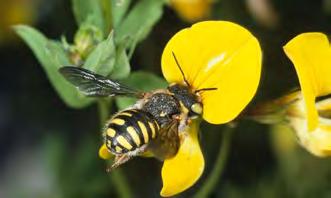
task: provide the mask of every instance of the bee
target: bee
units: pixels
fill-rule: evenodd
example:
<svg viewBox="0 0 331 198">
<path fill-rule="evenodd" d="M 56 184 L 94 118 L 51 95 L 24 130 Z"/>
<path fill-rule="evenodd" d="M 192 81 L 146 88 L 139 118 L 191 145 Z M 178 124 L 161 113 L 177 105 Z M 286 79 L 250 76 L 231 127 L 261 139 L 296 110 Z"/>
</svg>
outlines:
<svg viewBox="0 0 331 198">
<path fill-rule="evenodd" d="M 113 115 L 106 124 L 103 134 L 105 144 L 109 152 L 115 155 L 115 159 L 110 169 L 111 170 L 126 162 L 133 157 L 148 151 L 161 160 L 167 159 L 173 157 L 177 153 L 180 143 L 180 134 L 191 121 L 198 118 L 202 113 L 202 105 L 199 93 L 202 91 L 216 90 L 216 88 L 205 88 L 194 91 L 186 79 L 174 52 L 172 52 L 173 57 L 181 73 L 184 80 L 183 84 L 175 83 L 171 84 L 165 89 L 160 89 L 149 92 L 143 92 L 136 90 L 116 81 L 82 68 L 70 66 L 66 66 L 59 69 L 59 72 L 80 91 L 87 96 L 97 97 L 124 96 L 134 97 L 138 99 L 134 105 Z"/>
</svg>

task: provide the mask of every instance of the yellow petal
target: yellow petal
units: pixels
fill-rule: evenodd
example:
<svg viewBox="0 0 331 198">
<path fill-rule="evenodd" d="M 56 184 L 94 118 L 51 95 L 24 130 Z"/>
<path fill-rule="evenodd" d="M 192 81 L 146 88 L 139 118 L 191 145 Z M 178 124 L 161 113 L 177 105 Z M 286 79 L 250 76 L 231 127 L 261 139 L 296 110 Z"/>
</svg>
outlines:
<svg viewBox="0 0 331 198">
<path fill-rule="evenodd" d="M 234 23 L 223 21 L 206 21 L 197 23 L 190 28 L 183 29 L 171 38 L 164 50 L 162 57 L 162 68 L 163 74 L 168 82 L 172 82 L 183 83 L 183 78 L 172 55 L 173 51 L 186 77 L 193 89 L 210 88 L 217 88 L 217 91 L 206 91 L 201 93 L 203 105 L 203 118 L 210 123 L 219 124 L 228 122 L 234 119 L 243 109 L 247 105 L 254 95 L 258 86 L 260 77 L 262 56 L 260 47 L 256 38 L 246 29 Z"/>
<path fill-rule="evenodd" d="M 183 20 L 190 22 L 192 22 L 200 20 L 209 16 L 212 1 L 210 0 L 171 0 L 170 3 L 172 7 Z"/>
<path fill-rule="evenodd" d="M 294 64 L 300 83 L 304 99 L 305 100 L 306 112 L 308 116 L 308 130 L 310 131 L 314 130 L 317 126 L 318 120 L 318 114 L 315 105 L 315 98 L 319 96 L 326 95 L 331 93 L 331 50 L 329 42 L 327 36 L 321 33 L 305 33 L 301 34 L 294 38 L 284 46 L 284 50 L 286 54 Z"/>
<path fill-rule="evenodd" d="M 325 124 L 321 124 L 312 134 L 313 139 L 312 137 L 313 142 L 316 146 L 315 153 L 317 153 L 317 155 L 323 157 L 327 156 L 331 156 L 331 126 L 330 124 L 326 125 Z"/>
<path fill-rule="evenodd" d="M 198 129 L 199 125 L 197 122 L 193 122 L 187 129 L 186 131 L 181 132 L 180 136 L 181 140 L 181 144 L 178 152 L 175 157 L 165 160 L 162 169 L 162 173 L 163 187 L 160 194 L 165 197 L 172 196 L 181 192 L 192 186 L 200 177 L 204 169 L 204 159 L 200 147 L 198 139 Z"/>
<path fill-rule="evenodd" d="M 317 103 L 316 106 L 319 112 L 331 112 L 331 98 L 327 98 L 327 99 L 322 100 Z M 331 114 L 331 113 L 329 114 L 330 116 Z"/>
<path fill-rule="evenodd" d="M 291 123 L 294 128 L 297 135 L 299 141 L 301 145 L 311 153 L 315 155 L 320 157 L 331 156 L 331 123 L 321 123 L 312 131 L 308 131 L 307 125 L 306 124 L 306 120 L 299 118 L 291 118 Z"/>
<path fill-rule="evenodd" d="M 307 125 L 307 114 L 302 114 L 304 111 L 304 102 L 305 101 L 301 100 L 293 104 L 294 108 L 298 114 L 294 116 L 289 116 L 288 118 L 292 127 L 294 128 L 299 141 L 302 146 L 307 150 L 313 154 L 320 157 L 331 156 L 331 98 L 317 102 L 316 106 L 318 110 L 323 116 L 318 117 L 318 125 L 313 131 L 309 131 Z"/>
<path fill-rule="evenodd" d="M 105 160 L 109 159 L 113 156 L 109 151 L 105 144 L 104 144 L 100 147 L 99 152 L 99 157 Z"/>
</svg>

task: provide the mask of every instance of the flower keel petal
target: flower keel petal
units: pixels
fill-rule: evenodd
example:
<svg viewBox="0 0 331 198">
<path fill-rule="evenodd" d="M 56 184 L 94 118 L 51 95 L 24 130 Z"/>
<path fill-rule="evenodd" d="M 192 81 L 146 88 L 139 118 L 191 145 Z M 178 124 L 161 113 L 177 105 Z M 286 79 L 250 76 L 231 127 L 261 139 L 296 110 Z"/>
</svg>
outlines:
<svg viewBox="0 0 331 198">
<path fill-rule="evenodd" d="M 160 194 L 165 197 L 172 196 L 181 192 L 192 186 L 200 177 L 204 169 L 204 159 L 200 147 L 198 139 L 198 123 L 197 121 L 188 126 L 186 131 L 181 132 L 181 144 L 178 152 L 175 157 L 165 160 L 162 169 L 162 173 L 163 187 Z"/>
<path fill-rule="evenodd" d="M 105 160 L 109 159 L 113 156 L 112 155 L 108 150 L 108 149 L 104 143 L 100 148 L 99 151 L 99 157 Z"/>
</svg>

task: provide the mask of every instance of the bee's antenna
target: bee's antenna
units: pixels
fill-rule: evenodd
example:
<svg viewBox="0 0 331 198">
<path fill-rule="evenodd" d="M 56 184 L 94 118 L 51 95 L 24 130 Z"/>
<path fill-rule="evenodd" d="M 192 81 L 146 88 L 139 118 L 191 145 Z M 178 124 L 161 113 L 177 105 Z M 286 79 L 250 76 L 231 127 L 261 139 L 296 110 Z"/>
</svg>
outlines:
<svg viewBox="0 0 331 198">
<path fill-rule="evenodd" d="M 180 65 L 176 57 L 174 52 L 172 50 L 172 54 L 179 69 L 183 77 L 185 83 L 189 86 L 190 86 L 190 85 L 187 80 L 181 67 L 180 66 Z"/>
<path fill-rule="evenodd" d="M 195 92 L 195 94 L 200 92 L 203 91 L 210 91 L 217 90 L 217 88 L 204 88 L 196 90 L 195 90 L 194 94 Z"/>
</svg>

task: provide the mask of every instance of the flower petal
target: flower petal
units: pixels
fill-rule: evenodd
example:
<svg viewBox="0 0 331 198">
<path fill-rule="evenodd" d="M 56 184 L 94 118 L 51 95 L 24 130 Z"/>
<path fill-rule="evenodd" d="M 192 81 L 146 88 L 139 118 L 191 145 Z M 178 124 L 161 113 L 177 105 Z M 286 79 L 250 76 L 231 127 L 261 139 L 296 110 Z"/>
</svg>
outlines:
<svg viewBox="0 0 331 198">
<path fill-rule="evenodd" d="M 209 16 L 212 2 L 212 0 L 171 0 L 170 2 L 171 6 L 183 20 L 190 22 L 194 22 L 200 20 Z"/>
<path fill-rule="evenodd" d="M 316 106 L 319 112 L 330 112 L 327 114 L 331 115 L 331 98 L 327 98 L 327 99 L 322 100 L 318 102 L 317 102 Z M 327 117 L 331 119 L 331 117 L 327 116 Z"/>
<path fill-rule="evenodd" d="M 105 144 L 104 144 L 100 147 L 99 152 L 99 157 L 105 160 L 109 159 L 113 156 L 109 151 Z"/>
<path fill-rule="evenodd" d="M 163 187 L 160 194 L 165 197 L 172 196 L 181 192 L 192 186 L 200 177 L 204 169 L 204 160 L 203 155 L 201 151 L 198 139 L 198 130 L 199 124 L 196 120 L 196 122 L 192 122 L 186 131 L 181 132 L 180 136 L 181 140 L 181 144 L 178 152 L 175 157 L 165 160 L 162 169 L 162 173 Z"/>
<path fill-rule="evenodd" d="M 312 131 L 308 131 L 307 125 L 306 124 L 306 120 L 300 118 L 294 117 L 291 119 L 291 123 L 294 128 L 298 138 L 300 144 L 310 152 L 315 155 L 320 157 L 331 156 L 331 124 L 327 124 L 321 123 Z"/>
<path fill-rule="evenodd" d="M 306 110 L 307 115 L 308 113 L 308 130 L 310 131 L 314 130 L 317 126 L 318 120 L 318 114 L 315 105 L 315 98 L 319 96 L 326 95 L 331 93 L 331 50 L 329 42 L 327 36 L 321 33 L 304 33 L 299 35 L 294 38 L 284 46 L 284 50 L 286 54 L 294 64 L 299 80 L 305 102 Z"/>
<path fill-rule="evenodd" d="M 320 157 L 331 156 L 331 118 L 330 114 L 331 110 L 331 98 L 325 99 L 316 103 L 316 106 L 321 115 L 318 119 L 318 124 L 316 128 L 312 131 L 308 131 L 307 121 L 307 117 L 304 113 L 305 105 L 303 100 L 300 100 L 292 104 L 293 112 L 291 112 L 291 115 L 295 112 L 296 116 L 288 116 L 290 123 L 295 130 L 296 134 L 301 145 L 310 152 L 315 155 Z"/>
<path fill-rule="evenodd" d="M 235 118 L 251 100 L 255 93 L 259 83 L 261 68 L 261 50 L 257 39 L 246 29 L 234 23 L 223 21 L 206 21 L 195 24 L 191 27 L 182 30 L 172 37 L 166 46 L 162 56 L 162 68 L 163 74 L 168 82 L 174 82 L 183 84 L 183 78 L 171 52 L 173 52 L 176 56 L 185 76 L 193 89 L 210 88 L 217 88 L 217 90 L 201 92 L 203 107 L 203 118 L 210 123 L 219 124 L 228 122 Z"/>
</svg>

